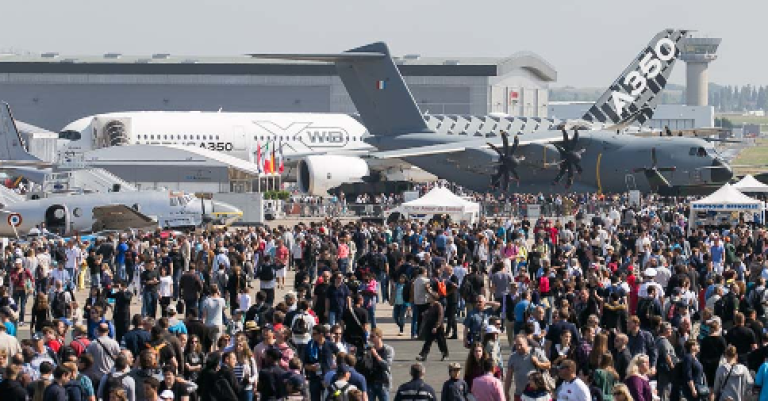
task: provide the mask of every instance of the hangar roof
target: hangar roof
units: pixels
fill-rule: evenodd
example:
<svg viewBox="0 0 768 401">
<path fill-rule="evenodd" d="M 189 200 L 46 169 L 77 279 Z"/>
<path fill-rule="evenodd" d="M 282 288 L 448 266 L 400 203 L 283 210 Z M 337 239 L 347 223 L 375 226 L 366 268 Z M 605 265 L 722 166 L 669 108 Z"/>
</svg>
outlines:
<svg viewBox="0 0 768 401">
<path fill-rule="evenodd" d="M 181 75 L 197 74 L 210 75 L 296 75 L 333 76 L 337 74 L 333 64 L 316 62 L 256 59 L 245 55 L 232 57 L 208 57 L 159 54 L 148 56 L 133 56 L 110 53 L 103 55 L 69 56 L 56 53 L 45 53 L 38 55 L 0 54 L 0 73 L 77 74 L 158 74 Z M 557 81 L 557 72 L 553 66 L 537 54 L 530 52 L 520 52 L 504 58 L 482 57 L 423 57 L 419 55 L 405 55 L 394 58 L 404 76 L 499 76 L 504 75 L 517 68 L 528 70 L 544 81 Z"/>
</svg>

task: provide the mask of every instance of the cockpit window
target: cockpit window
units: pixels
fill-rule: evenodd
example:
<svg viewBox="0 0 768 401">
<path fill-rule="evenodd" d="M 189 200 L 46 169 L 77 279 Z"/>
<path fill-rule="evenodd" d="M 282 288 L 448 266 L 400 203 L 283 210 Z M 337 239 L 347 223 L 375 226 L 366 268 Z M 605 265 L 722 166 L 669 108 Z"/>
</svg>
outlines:
<svg viewBox="0 0 768 401">
<path fill-rule="evenodd" d="M 64 139 L 72 141 L 76 141 L 81 139 L 82 136 L 80 132 L 72 130 L 66 130 L 68 131 L 63 131 L 59 133 L 59 137 L 60 139 Z"/>
<path fill-rule="evenodd" d="M 693 147 L 689 149 L 689 154 L 690 156 L 703 157 L 707 157 L 708 153 L 706 149 L 702 147 Z"/>
</svg>

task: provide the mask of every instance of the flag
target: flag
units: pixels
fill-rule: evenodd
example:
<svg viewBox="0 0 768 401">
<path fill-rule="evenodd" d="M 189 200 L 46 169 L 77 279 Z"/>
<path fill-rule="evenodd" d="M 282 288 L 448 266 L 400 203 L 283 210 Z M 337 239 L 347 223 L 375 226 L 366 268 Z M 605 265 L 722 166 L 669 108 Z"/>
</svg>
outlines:
<svg viewBox="0 0 768 401">
<path fill-rule="evenodd" d="M 263 173 L 263 166 L 261 162 L 261 148 L 260 143 L 257 143 L 256 158 L 256 164 L 260 175 L 261 174 Z"/>
<path fill-rule="evenodd" d="M 269 166 L 269 161 L 267 157 L 269 149 L 269 142 L 267 142 L 265 146 L 264 153 L 264 169 L 263 167 L 264 173 L 270 173 Z"/>
<path fill-rule="evenodd" d="M 270 173 L 274 173 L 273 174 L 276 172 L 275 153 L 275 144 L 273 143 L 271 156 L 270 165 Z"/>
<path fill-rule="evenodd" d="M 386 81 L 382 80 L 380 80 L 376 82 L 376 89 L 380 90 L 384 90 L 386 87 Z"/>
<path fill-rule="evenodd" d="M 283 173 L 284 171 L 284 160 L 283 149 L 281 146 L 279 154 L 279 173 Z"/>
</svg>

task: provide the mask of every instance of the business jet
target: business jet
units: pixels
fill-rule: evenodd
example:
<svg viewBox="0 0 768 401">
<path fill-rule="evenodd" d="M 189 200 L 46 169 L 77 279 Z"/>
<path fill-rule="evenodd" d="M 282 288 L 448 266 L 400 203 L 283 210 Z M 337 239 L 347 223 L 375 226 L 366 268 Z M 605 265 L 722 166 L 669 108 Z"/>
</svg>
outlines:
<svg viewBox="0 0 768 401">
<path fill-rule="evenodd" d="M 185 228 L 196 227 L 208 222 L 228 224 L 242 216 L 242 211 L 223 202 L 202 199 L 176 191 L 140 191 L 78 194 L 54 196 L 32 200 L 22 199 L 8 188 L 0 187 L 4 203 L 0 205 L 0 236 L 19 236 L 44 226 L 51 232 L 64 236 L 106 230 L 118 230 L 160 227 L 167 228 Z M 0 153 L 11 166 L 22 160 L 24 166 L 33 166 L 42 162 L 27 152 L 17 129 L 9 105 L 0 102 Z M 0 162 L 4 166 L 6 161 Z"/>
</svg>

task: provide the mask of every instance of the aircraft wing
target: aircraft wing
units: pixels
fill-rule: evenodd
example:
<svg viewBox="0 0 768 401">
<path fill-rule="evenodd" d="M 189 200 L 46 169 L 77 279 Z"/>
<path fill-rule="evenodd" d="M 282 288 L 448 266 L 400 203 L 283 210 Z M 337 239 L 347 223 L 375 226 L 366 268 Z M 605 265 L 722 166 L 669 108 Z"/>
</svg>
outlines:
<svg viewBox="0 0 768 401">
<path fill-rule="evenodd" d="M 93 227 L 93 231 L 114 230 L 125 230 L 133 228 L 141 228 L 150 226 L 156 223 L 153 219 L 125 205 L 114 205 L 98 206 L 93 208 L 93 216 L 96 221 Z"/>
<path fill-rule="evenodd" d="M 371 152 L 370 157 L 378 159 L 405 158 L 410 157 L 463 152 L 469 150 L 490 149 L 489 143 L 494 145 L 500 149 L 503 145 L 501 136 L 490 138 L 481 138 L 442 144 L 417 147 L 389 151 Z M 564 140 L 560 131 L 547 131 L 540 134 L 534 133 L 526 138 L 520 137 L 520 146 L 535 144 L 548 144 Z"/>
</svg>

